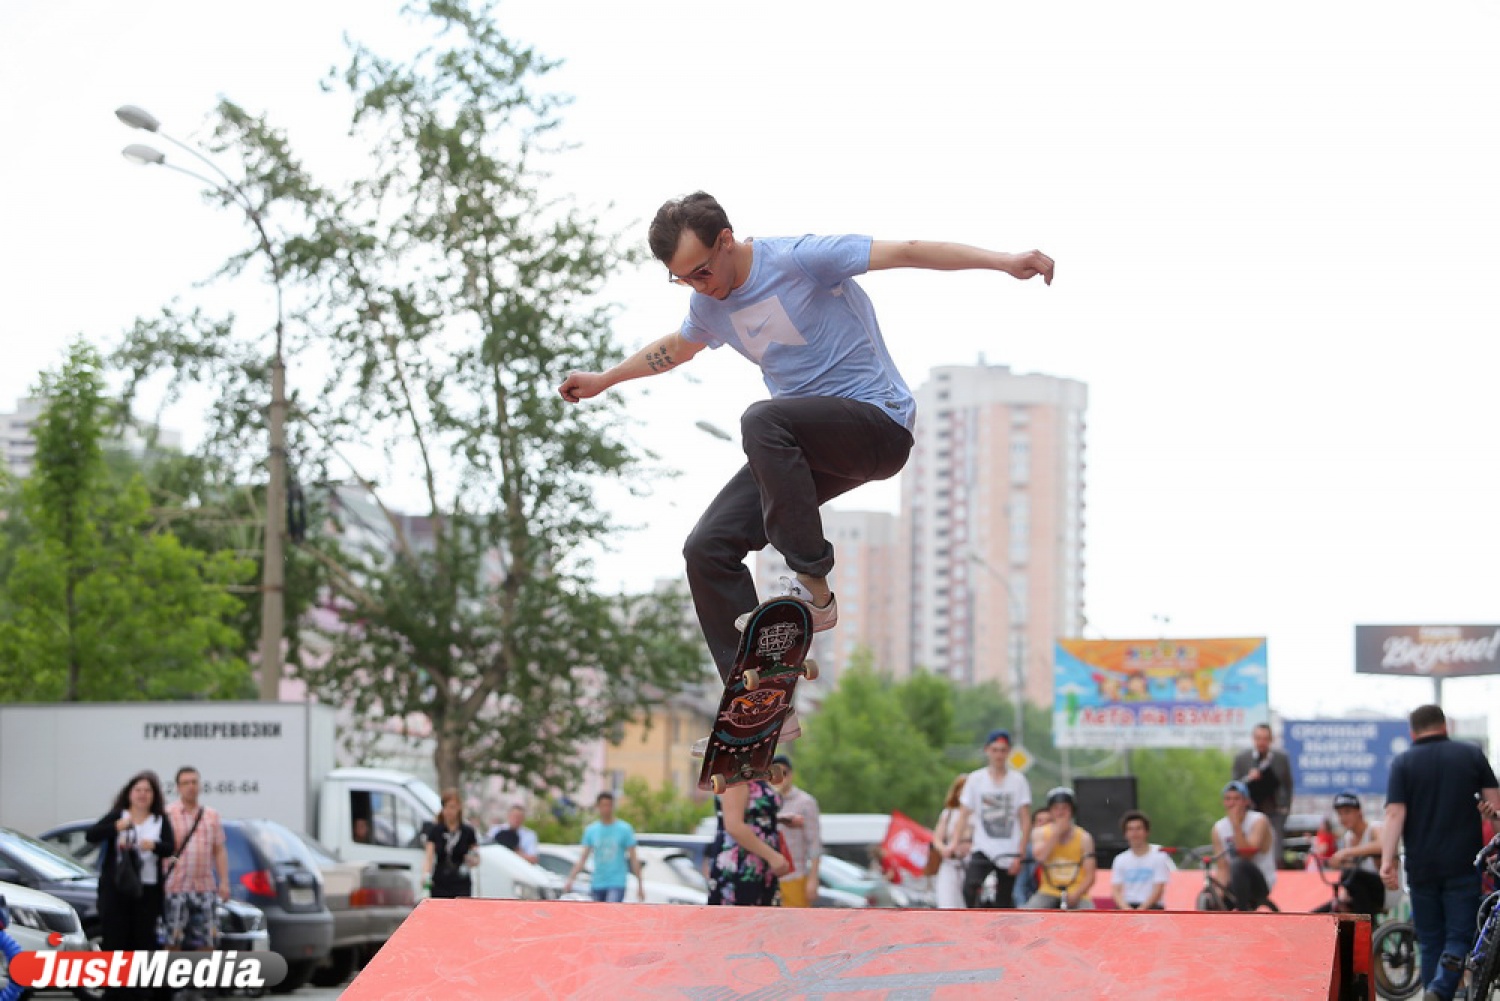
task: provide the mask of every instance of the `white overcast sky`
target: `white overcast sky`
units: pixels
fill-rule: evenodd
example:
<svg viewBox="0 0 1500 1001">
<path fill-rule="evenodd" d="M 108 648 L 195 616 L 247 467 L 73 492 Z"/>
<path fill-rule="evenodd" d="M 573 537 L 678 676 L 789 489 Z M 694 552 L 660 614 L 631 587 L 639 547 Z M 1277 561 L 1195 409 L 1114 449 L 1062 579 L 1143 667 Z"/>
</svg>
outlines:
<svg viewBox="0 0 1500 1001">
<path fill-rule="evenodd" d="M 914 388 L 933 366 L 987 361 L 1088 383 L 1087 609 L 1092 637 L 1178 636 L 1267 635 L 1273 708 L 1293 717 L 1371 707 L 1402 713 L 1431 696 L 1429 683 L 1353 675 L 1353 624 L 1500 622 L 1496 391 L 1500 268 L 1500 4 L 1495 0 L 1296 0 L 1237 6 L 1161 0 L 912 5 L 766 0 L 759 5 L 511 0 L 499 8 L 507 33 L 566 63 L 549 85 L 574 97 L 566 133 L 583 147 L 556 166 L 558 185 L 644 243 L 644 222 L 664 199 L 701 187 L 722 199 L 740 235 L 850 232 L 1048 251 L 1059 263 L 1052 288 L 992 274 L 883 273 L 867 278 L 893 355 Z M 148 136 L 121 127 L 111 110 L 128 102 L 151 109 L 176 138 L 198 137 L 219 94 L 270 116 L 314 169 L 333 179 L 361 168 L 344 141 L 345 107 L 316 87 L 325 69 L 343 62 L 343 31 L 386 49 L 412 44 L 418 30 L 377 0 L 241 4 L 11 0 L 0 6 L 0 91 L 7 95 L 0 278 L 0 409 L 8 409 L 77 332 L 108 346 L 132 320 L 183 294 L 247 239 L 243 221 L 203 205 L 184 177 L 127 165 L 118 149 Z M 732 430 L 743 407 L 765 393 L 750 365 L 722 350 L 670 375 L 625 387 L 643 439 L 685 472 L 646 501 L 608 495 L 622 520 L 647 526 L 599 563 L 602 584 L 635 589 L 679 572 L 684 530 L 737 464 L 735 448 L 692 429 L 700 418 Z M 686 297 L 652 264 L 611 284 L 623 347 L 636 348 L 679 324 Z M 1445 689 L 1450 712 L 1490 709 L 1500 681 L 1455 680 Z M 255 332 L 269 300 L 252 275 L 225 293 Z M 841 506 L 895 511 L 898 491 L 889 483 L 851 494 Z M 192 440 L 197 421 L 191 405 L 166 416 Z"/>
</svg>

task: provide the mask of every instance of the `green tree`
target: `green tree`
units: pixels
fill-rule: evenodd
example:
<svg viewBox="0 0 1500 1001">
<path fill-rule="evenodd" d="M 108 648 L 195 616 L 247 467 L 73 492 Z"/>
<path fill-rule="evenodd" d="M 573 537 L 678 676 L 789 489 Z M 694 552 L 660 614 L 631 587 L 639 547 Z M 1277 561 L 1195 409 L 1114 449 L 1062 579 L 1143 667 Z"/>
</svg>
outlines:
<svg viewBox="0 0 1500 1001">
<path fill-rule="evenodd" d="M 897 809 L 923 823 L 931 824 L 952 776 L 941 749 L 933 747 L 920 727 L 908 716 L 894 686 L 874 670 L 869 651 L 857 651 L 818 713 L 806 722 L 802 739 L 794 747 L 800 783 L 817 798 L 824 812 L 887 812 Z"/>
<path fill-rule="evenodd" d="M 1152 819 L 1152 841 L 1162 844 L 1192 846 L 1208 844 L 1211 825 L 1222 815 L 1221 790 L 1232 771 L 1232 756 L 1225 751 L 1209 749 L 1136 750 L 1131 756 L 1131 768 L 1137 779 L 1137 793 L 1140 806 Z"/>
<path fill-rule="evenodd" d="M 919 671 L 896 685 L 893 694 L 907 717 L 933 748 L 942 752 L 953 739 L 956 715 L 954 686 L 946 679 L 925 671 Z"/>
<path fill-rule="evenodd" d="M 239 639 L 228 622 L 235 602 L 225 589 L 245 579 L 250 568 L 227 551 L 206 555 L 156 527 L 142 476 L 136 471 L 112 474 L 105 450 L 117 412 L 105 396 L 101 358 L 82 340 L 73 342 L 60 372 L 43 374 L 35 394 L 48 402 L 35 426 L 36 450 L 32 474 L 21 484 L 5 538 L 7 571 L 0 586 L 0 698 L 34 700 L 81 700 L 222 697 L 236 695 L 247 676 Z"/>
<path fill-rule="evenodd" d="M 620 401 L 568 409 L 554 389 L 567 369 L 604 369 L 623 356 L 613 341 L 610 309 L 594 299 L 607 275 L 632 259 L 594 220 L 546 192 L 540 166 L 562 102 L 537 84 L 553 66 L 496 29 L 490 4 L 431 0 L 418 6 L 437 40 L 404 63 L 360 47 L 334 84 L 354 102 L 353 136 L 367 147 L 371 175 L 338 191 L 321 185 L 304 169 L 281 132 L 229 101 L 220 103 L 212 147 L 239 158 L 244 177 L 236 190 L 261 218 L 279 220 L 273 244 L 281 280 L 296 303 L 286 351 L 323 364 L 288 367 L 295 376 L 327 378 L 292 389 L 293 450 L 313 468 L 346 467 L 359 485 L 374 484 L 360 453 L 383 453 L 416 472 L 425 506 L 420 534 L 386 508 L 388 546 L 334 553 L 315 549 L 342 620 L 328 635 L 329 655 L 294 668 L 319 694 L 364 716 L 426 717 L 442 786 L 461 786 L 464 774 L 498 775 L 537 791 L 568 785 L 580 767 L 575 748 L 704 670 L 701 643 L 682 627 L 681 595 L 612 596 L 594 590 L 586 557 L 617 528 L 593 496 L 605 476 L 637 481 L 650 459 L 632 444 Z M 221 387 L 215 443 L 261 442 L 258 367 L 226 323 L 170 312 L 136 326 L 120 356 L 138 379 L 157 372 Z M 261 246 L 225 267 L 234 275 Z"/>
<path fill-rule="evenodd" d="M 251 566 L 248 582 L 226 589 L 236 598 L 231 620 L 245 650 L 253 650 L 260 641 L 262 564 L 266 521 L 264 485 L 251 483 L 213 451 L 195 454 L 153 452 L 142 470 L 157 525 L 168 530 L 186 545 L 207 552 L 231 552 Z M 325 524 L 329 516 L 326 490 L 315 490 L 304 495 L 298 486 L 300 505 L 291 531 L 294 544 L 286 549 L 283 596 L 286 617 L 294 623 L 315 606 L 325 582 L 324 562 L 339 553 L 336 538 L 314 530 L 309 536 L 303 527 Z M 288 660 L 296 661 L 301 656 L 303 631 L 292 627 L 286 638 Z M 244 697 L 259 698 L 256 687 L 249 684 Z"/>
<path fill-rule="evenodd" d="M 625 782 L 616 813 L 638 832 L 675 833 L 691 833 L 702 819 L 715 815 L 712 800 L 695 801 L 684 795 L 668 782 L 654 790 L 643 778 L 628 778 Z"/>
</svg>

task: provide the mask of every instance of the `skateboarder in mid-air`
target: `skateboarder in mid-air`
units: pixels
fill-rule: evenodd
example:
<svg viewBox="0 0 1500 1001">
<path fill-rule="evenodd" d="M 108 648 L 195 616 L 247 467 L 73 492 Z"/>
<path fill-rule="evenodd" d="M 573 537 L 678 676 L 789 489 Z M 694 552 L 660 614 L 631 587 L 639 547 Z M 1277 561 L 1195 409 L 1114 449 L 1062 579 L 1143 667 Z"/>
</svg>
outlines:
<svg viewBox="0 0 1500 1001">
<path fill-rule="evenodd" d="M 830 629 L 838 620 L 837 604 L 826 580 L 835 556 L 823 533 L 819 505 L 862 484 L 891 477 L 904 466 L 913 444 L 914 399 L 886 349 L 871 301 L 852 278 L 868 271 L 896 268 L 1001 271 L 1023 280 L 1039 275 L 1050 285 L 1055 262 L 1037 250 L 1012 255 L 954 243 L 876 240 L 862 236 L 737 239 L 723 208 L 709 194 L 699 192 L 662 205 L 649 227 L 650 250 L 667 267 L 669 280 L 693 289 L 683 325 L 604 373 L 571 372 L 559 388 L 563 399 L 576 404 L 624 381 L 665 372 L 691 360 L 702 348 L 729 345 L 759 367 L 773 398 L 753 404 L 742 417 L 741 432 L 748 463 L 728 482 L 691 531 L 684 548 L 689 584 L 700 623 L 722 678 L 729 679 L 746 614 L 758 605 L 754 584 L 743 558 L 771 544 L 782 554 L 796 578 L 782 578 L 780 592 L 810 604 L 814 631 Z M 793 740 L 801 731 L 794 716 L 786 721 L 780 739 Z"/>
</svg>

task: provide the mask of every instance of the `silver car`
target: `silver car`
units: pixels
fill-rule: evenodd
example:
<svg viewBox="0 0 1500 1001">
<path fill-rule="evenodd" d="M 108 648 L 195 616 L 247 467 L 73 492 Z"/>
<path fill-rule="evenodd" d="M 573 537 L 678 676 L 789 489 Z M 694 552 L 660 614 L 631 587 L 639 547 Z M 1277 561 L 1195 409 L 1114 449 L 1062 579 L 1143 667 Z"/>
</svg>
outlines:
<svg viewBox="0 0 1500 1001">
<path fill-rule="evenodd" d="M 66 951 L 87 951 L 90 947 L 77 914 L 71 905 L 52 895 L 16 884 L 0 882 L 0 892 L 10 916 L 10 924 L 4 930 L 24 951 L 42 951 L 55 949 Z M 0 989 L 10 986 L 6 971 L 0 963 Z M 54 933 L 62 937 L 57 945 L 49 944 L 48 937 Z"/>
</svg>

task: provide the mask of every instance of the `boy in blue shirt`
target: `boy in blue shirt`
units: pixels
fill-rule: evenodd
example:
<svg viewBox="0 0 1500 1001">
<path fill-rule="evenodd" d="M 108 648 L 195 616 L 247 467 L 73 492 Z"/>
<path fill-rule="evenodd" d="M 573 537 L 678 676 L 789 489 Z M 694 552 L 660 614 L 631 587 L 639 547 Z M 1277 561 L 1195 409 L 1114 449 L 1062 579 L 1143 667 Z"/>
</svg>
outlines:
<svg viewBox="0 0 1500 1001">
<path fill-rule="evenodd" d="M 614 797 L 606 790 L 596 796 L 596 809 L 600 817 L 585 828 L 581 841 L 583 850 L 563 886 L 563 893 L 569 892 L 573 882 L 592 854 L 596 857 L 591 878 L 591 895 L 596 902 L 623 902 L 628 883 L 627 872 L 633 872 L 637 879 L 638 899 L 644 903 L 645 892 L 639 861 L 635 850 L 636 840 L 632 825 L 614 816 Z"/>
<path fill-rule="evenodd" d="M 879 241 L 863 236 L 737 239 L 722 206 L 702 191 L 662 205 L 649 228 L 651 253 L 667 267 L 669 280 L 694 289 L 683 325 L 604 373 L 571 372 L 559 389 L 563 399 L 575 404 L 630 379 L 659 374 L 691 360 L 702 348 L 728 345 L 760 368 L 772 398 L 752 405 L 742 417 L 742 440 L 748 461 L 705 511 L 684 546 L 688 579 L 700 624 L 721 675 L 728 680 L 744 617 L 759 602 L 744 556 L 772 544 L 797 576 L 782 579 L 782 592 L 809 603 L 815 632 L 834 626 L 838 607 L 825 579 L 835 563 L 833 549 L 823 532 L 818 506 L 862 484 L 892 477 L 904 466 L 913 445 L 914 400 L 888 353 L 870 300 L 852 278 L 868 271 L 906 267 L 939 270 L 996 269 L 1023 280 L 1039 275 L 1050 285 L 1055 263 L 1039 250 L 1013 255 L 953 243 Z M 801 730 L 792 716 L 782 729 L 781 740 L 793 739 Z"/>
</svg>

